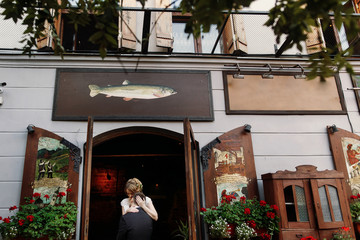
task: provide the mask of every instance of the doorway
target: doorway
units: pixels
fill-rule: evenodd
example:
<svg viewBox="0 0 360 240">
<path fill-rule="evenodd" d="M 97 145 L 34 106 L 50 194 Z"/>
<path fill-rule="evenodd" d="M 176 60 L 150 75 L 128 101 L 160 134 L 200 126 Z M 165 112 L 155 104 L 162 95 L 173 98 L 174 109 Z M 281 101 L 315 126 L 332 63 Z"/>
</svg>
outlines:
<svg viewBox="0 0 360 240">
<path fill-rule="evenodd" d="M 92 152 L 92 164 L 91 177 L 89 235 L 89 239 L 115 239 L 121 214 L 120 200 L 127 197 L 124 192 L 124 185 L 129 178 L 137 177 L 143 184 L 143 193 L 151 198 L 159 216 L 158 221 L 154 222 L 152 240 L 176 239 L 175 234 L 179 223 L 187 221 L 187 207 L 185 161 L 183 135 L 163 129 L 144 127 L 131 127 L 111 131 L 95 137 Z"/>
</svg>

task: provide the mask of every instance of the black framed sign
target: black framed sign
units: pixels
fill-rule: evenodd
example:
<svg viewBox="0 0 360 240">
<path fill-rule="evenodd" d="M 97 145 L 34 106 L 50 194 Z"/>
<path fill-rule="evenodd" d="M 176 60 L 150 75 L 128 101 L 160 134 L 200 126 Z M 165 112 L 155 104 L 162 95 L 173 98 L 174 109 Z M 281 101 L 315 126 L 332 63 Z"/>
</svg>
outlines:
<svg viewBox="0 0 360 240">
<path fill-rule="evenodd" d="M 212 101 L 210 71 L 163 71 L 141 70 L 136 71 L 109 69 L 57 69 L 55 91 L 52 120 L 87 120 L 87 116 L 93 116 L 95 120 L 169 120 L 180 121 L 187 117 L 193 121 L 214 121 Z"/>
<path fill-rule="evenodd" d="M 341 90 L 339 76 L 337 75 L 328 78 L 322 82 L 319 77 L 312 80 L 297 78 L 289 74 L 276 75 L 272 75 L 272 78 L 263 78 L 261 74 L 247 74 L 243 71 L 244 77 L 240 79 L 234 77 L 235 72 L 223 72 L 226 112 L 228 114 L 323 114 L 329 115 L 332 114 L 346 114 L 346 110 L 343 93 Z"/>
</svg>

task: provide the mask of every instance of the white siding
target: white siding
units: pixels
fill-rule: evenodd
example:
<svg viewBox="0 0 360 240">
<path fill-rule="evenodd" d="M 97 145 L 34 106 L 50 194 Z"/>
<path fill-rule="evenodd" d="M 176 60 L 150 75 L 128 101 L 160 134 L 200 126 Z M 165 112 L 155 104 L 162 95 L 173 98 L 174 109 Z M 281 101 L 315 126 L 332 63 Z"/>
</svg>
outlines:
<svg viewBox="0 0 360 240">
<path fill-rule="evenodd" d="M 170 69 L 211 70 L 212 92 L 215 121 L 211 122 L 193 122 L 192 126 L 196 137 L 201 147 L 226 132 L 245 124 L 250 124 L 252 128 L 252 136 L 258 182 L 261 198 L 263 195 L 261 174 L 287 169 L 295 171 L 295 166 L 303 164 L 311 164 L 317 166 L 319 170 L 334 169 L 326 130 L 326 126 L 334 124 L 340 128 L 351 131 L 350 118 L 352 126 L 356 133 L 360 133 L 360 121 L 358 108 L 353 91 L 346 89 L 352 86 L 350 77 L 345 73 L 340 74 L 349 115 L 322 115 L 226 115 L 222 74 L 225 64 L 231 64 L 233 60 L 225 59 L 219 60 L 211 58 L 199 61 L 189 58 L 165 58 L 148 58 L 140 61 L 141 69 Z M 39 57 L 29 59 L 24 56 L 14 56 L 7 58 L 3 56 L 0 60 L 0 78 L 7 83 L 3 93 L 4 103 L 0 108 L 0 192 L 5 194 L 1 194 L 0 201 L 0 216 L 7 216 L 9 206 L 18 204 L 20 196 L 23 166 L 27 135 L 26 128 L 28 124 L 33 124 L 38 127 L 54 132 L 70 141 L 82 149 L 86 139 L 87 122 L 72 121 L 51 121 L 55 81 L 56 67 L 93 68 L 118 68 L 125 66 L 130 69 L 135 68 L 138 59 L 125 59 L 121 64 L 114 59 L 109 58 L 102 61 L 98 58 L 66 57 L 63 62 L 56 57 Z M 134 126 L 148 126 L 162 128 L 182 133 L 183 129 L 182 122 L 149 122 L 115 121 L 111 122 L 94 122 L 94 136 L 113 129 Z"/>
</svg>

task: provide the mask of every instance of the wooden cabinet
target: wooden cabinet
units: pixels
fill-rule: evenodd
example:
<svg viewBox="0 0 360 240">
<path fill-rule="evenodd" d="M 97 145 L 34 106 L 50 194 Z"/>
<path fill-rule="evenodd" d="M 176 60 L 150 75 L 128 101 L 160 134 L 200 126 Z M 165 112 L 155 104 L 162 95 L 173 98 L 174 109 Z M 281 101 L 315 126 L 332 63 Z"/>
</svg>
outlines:
<svg viewBox="0 0 360 240">
<path fill-rule="evenodd" d="M 348 201 L 348 196 L 344 190 L 345 188 L 344 173 L 333 170 L 317 171 L 315 166 L 307 165 L 297 166 L 295 171 L 279 171 L 275 173 L 270 173 L 262 175 L 264 187 L 265 200 L 271 204 L 279 205 L 280 227 L 279 239 L 290 240 L 298 240 L 304 237 L 311 236 L 317 239 L 331 239 L 335 231 L 342 227 L 350 227 L 350 234 L 354 236 Z"/>
</svg>

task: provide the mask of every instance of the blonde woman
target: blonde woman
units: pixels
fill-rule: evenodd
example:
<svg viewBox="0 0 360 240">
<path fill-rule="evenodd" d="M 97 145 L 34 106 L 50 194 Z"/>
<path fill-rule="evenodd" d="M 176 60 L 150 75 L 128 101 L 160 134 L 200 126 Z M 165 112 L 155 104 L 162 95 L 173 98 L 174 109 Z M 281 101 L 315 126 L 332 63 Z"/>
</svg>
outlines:
<svg viewBox="0 0 360 240">
<path fill-rule="evenodd" d="M 126 182 L 125 187 L 125 192 L 128 197 L 129 198 L 126 198 L 121 201 L 122 213 L 124 215 L 129 212 L 136 212 L 140 211 L 132 204 L 134 194 L 138 192 L 142 192 L 143 188 L 143 186 L 140 180 L 136 178 L 131 178 Z M 158 217 L 158 214 L 153 204 L 151 199 L 147 196 L 144 201 L 140 196 L 137 196 L 136 201 L 136 202 L 153 220 L 157 221 Z"/>
</svg>

